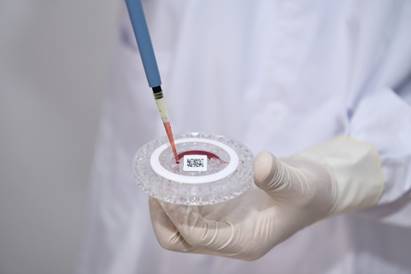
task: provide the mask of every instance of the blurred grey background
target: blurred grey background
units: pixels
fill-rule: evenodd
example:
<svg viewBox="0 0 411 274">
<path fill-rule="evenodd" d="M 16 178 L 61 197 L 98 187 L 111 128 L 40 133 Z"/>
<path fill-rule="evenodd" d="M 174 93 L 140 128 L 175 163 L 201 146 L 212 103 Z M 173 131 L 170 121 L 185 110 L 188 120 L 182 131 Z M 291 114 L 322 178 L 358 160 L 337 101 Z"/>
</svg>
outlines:
<svg viewBox="0 0 411 274">
<path fill-rule="evenodd" d="M 0 274 L 56 274 L 73 273 L 79 256 L 86 218 L 86 209 L 89 171 L 92 159 L 101 101 L 107 87 L 107 76 L 111 59 L 111 50 L 114 43 L 119 1 L 105 0 L 73 0 L 69 1 L 23 0 L 0 0 Z"/>
</svg>

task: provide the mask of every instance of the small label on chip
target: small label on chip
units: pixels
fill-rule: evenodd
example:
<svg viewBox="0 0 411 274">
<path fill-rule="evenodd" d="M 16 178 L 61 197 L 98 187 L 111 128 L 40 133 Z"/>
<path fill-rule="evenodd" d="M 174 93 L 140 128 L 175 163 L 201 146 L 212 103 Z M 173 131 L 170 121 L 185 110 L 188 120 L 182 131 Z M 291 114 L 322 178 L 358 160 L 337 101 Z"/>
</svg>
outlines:
<svg viewBox="0 0 411 274">
<path fill-rule="evenodd" d="M 185 155 L 183 159 L 183 170 L 186 171 L 207 171 L 207 162 L 208 160 L 206 155 Z"/>
</svg>

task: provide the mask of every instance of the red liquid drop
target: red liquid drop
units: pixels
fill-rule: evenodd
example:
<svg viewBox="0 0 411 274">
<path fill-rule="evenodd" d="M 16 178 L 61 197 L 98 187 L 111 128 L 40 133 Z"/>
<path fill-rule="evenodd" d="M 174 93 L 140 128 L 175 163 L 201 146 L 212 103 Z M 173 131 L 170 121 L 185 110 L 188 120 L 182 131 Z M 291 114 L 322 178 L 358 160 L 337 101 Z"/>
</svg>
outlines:
<svg viewBox="0 0 411 274">
<path fill-rule="evenodd" d="M 170 144 L 176 163 L 179 164 L 179 161 L 186 155 L 206 155 L 208 159 L 214 159 L 219 160 L 223 162 L 217 155 L 211 152 L 200 150 L 195 150 L 185 151 L 178 154 L 177 153 L 174 137 L 171 126 L 170 122 L 164 122 L 163 124 Z"/>
<path fill-rule="evenodd" d="M 199 150 L 191 150 L 189 151 L 185 151 L 178 154 L 176 160 L 177 158 L 177 163 L 186 155 L 206 155 L 208 159 L 213 159 L 221 160 L 217 155 L 211 152 Z"/>
<path fill-rule="evenodd" d="M 174 137 L 171 126 L 170 122 L 164 122 L 163 124 L 166 131 L 167 136 L 176 162 L 177 164 L 179 161 L 179 160 L 178 156 L 174 139 Z"/>
</svg>

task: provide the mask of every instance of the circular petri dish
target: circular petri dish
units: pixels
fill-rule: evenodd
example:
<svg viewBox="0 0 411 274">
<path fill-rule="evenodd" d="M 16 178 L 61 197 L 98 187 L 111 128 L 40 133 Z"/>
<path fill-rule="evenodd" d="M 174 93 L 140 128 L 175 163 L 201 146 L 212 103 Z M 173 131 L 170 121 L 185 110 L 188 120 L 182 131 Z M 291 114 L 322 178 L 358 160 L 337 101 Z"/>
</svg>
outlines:
<svg viewBox="0 0 411 274">
<path fill-rule="evenodd" d="M 190 133 L 174 136 L 180 162 L 176 162 L 167 139 L 163 138 L 152 141 L 142 146 L 137 152 L 133 162 L 133 173 L 138 185 L 151 196 L 170 203 L 189 205 L 209 205 L 229 200 L 240 195 L 249 189 L 253 184 L 253 155 L 244 145 L 223 136 L 200 133 Z"/>
</svg>

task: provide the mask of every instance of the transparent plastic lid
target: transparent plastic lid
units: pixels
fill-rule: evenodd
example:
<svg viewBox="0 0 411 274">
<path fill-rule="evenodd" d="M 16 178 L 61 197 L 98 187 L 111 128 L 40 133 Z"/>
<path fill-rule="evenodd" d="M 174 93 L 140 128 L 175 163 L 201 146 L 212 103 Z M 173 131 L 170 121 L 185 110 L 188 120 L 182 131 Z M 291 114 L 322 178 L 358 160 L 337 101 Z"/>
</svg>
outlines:
<svg viewBox="0 0 411 274">
<path fill-rule="evenodd" d="M 246 147 L 235 141 L 221 136 L 199 133 L 190 133 L 176 136 L 175 141 L 179 155 L 177 163 L 166 138 L 155 140 L 143 145 L 137 152 L 133 164 L 133 172 L 138 185 L 151 196 L 170 203 L 190 205 L 203 205 L 219 203 L 236 197 L 250 188 L 253 184 L 253 174 L 252 167 L 253 155 Z"/>
</svg>

